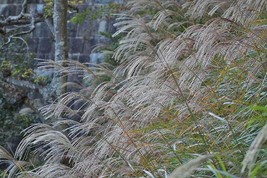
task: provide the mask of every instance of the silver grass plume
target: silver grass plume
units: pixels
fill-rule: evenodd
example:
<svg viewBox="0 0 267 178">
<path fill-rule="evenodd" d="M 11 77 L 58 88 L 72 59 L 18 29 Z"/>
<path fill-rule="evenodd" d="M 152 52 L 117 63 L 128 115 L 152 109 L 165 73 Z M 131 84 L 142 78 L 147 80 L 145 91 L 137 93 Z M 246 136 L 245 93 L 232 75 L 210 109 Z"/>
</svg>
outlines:
<svg viewBox="0 0 267 178">
<path fill-rule="evenodd" d="M 251 171 L 254 165 L 257 158 L 257 155 L 259 151 L 260 150 L 262 145 L 267 141 L 267 125 L 265 125 L 260 131 L 256 137 L 251 144 L 248 151 L 247 152 L 244 159 L 243 160 L 242 164 L 243 166 L 241 172 L 242 173 L 244 173 L 245 169 L 248 168 L 250 172 Z"/>
<path fill-rule="evenodd" d="M 212 91 L 202 86 L 203 82 L 207 77 L 212 60 L 217 56 L 221 56 L 226 63 L 230 64 L 239 58 L 245 57 L 249 52 L 254 50 L 254 46 L 262 48 L 264 43 L 250 25 L 260 12 L 266 10 L 266 1 L 262 0 L 249 1 L 239 0 L 231 0 L 227 1 L 209 0 L 192 1 L 160 0 L 151 1 L 147 0 L 131 1 L 127 4 L 130 8 L 128 12 L 119 16 L 116 25 L 118 30 L 113 36 L 121 34 L 125 35 L 114 54 L 114 58 L 121 63 L 112 73 L 99 66 L 90 67 L 76 62 L 70 62 L 66 68 L 50 61 L 44 63 L 43 67 L 57 67 L 59 72 L 85 73 L 97 77 L 94 71 L 108 72 L 114 77 L 111 81 L 100 84 L 93 91 L 87 92 L 91 89 L 85 85 L 82 91 L 68 93 L 62 96 L 54 103 L 41 109 L 46 118 L 57 118 L 58 120 L 50 125 L 38 124 L 31 127 L 26 131 L 27 135 L 19 146 L 15 156 L 21 161 L 28 146 L 43 146 L 43 156 L 46 163 L 32 171 L 21 172 L 20 176 L 45 177 L 95 177 L 99 176 L 114 177 L 125 177 L 140 169 L 139 164 L 150 152 L 157 153 L 157 147 L 160 143 L 146 144 L 139 139 L 133 138 L 131 132 L 145 127 L 157 120 L 164 109 L 171 106 L 179 115 L 177 119 L 185 119 L 199 110 L 207 110 L 195 102 L 204 98 L 206 93 Z M 210 156 L 204 159 L 200 158 L 180 167 L 190 172 Z M 203 24 L 195 25 L 192 20 L 206 15 L 210 16 L 210 20 Z M 144 16 L 138 14 L 147 8 L 152 8 L 157 13 Z M 188 16 L 184 17 L 184 22 L 177 22 L 176 17 L 184 16 L 185 11 Z M 240 28 L 247 29 L 241 36 L 238 32 Z M 60 164 L 63 159 L 69 160 L 68 165 Z M 153 163 L 149 163 L 150 171 L 155 169 Z M 76 121 L 68 119 L 75 116 L 80 118 Z M 181 30 L 175 30 L 184 25 L 188 28 Z M 73 107 L 73 103 L 79 105 L 78 109 Z M 254 11 L 248 11 L 247 7 L 252 7 Z M 151 136 L 145 134 L 142 139 Z M 159 133 L 155 131 L 155 135 Z"/>
</svg>

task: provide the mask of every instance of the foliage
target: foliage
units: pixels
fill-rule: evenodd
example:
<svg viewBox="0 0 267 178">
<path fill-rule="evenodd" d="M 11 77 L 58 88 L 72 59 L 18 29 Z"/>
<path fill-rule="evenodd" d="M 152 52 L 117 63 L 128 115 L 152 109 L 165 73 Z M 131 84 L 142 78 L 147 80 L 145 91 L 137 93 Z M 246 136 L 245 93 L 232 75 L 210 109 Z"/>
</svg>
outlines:
<svg viewBox="0 0 267 178">
<path fill-rule="evenodd" d="M 5 172 L 0 170 L 0 176 L 3 178 L 7 177 L 4 175 L 6 175 Z"/>
<path fill-rule="evenodd" d="M 106 6 L 102 6 L 95 9 L 91 8 L 87 8 L 87 9 L 81 12 L 80 12 L 73 17 L 72 17 L 70 21 L 73 23 L 77 24 L 81 24 L 85 22 L 87 20 L 96 20 L 104 17 L 105 16 L 109 17 L 113 14 L 123 10 L 124 9 L 122 5 L 117 3 L 111 3 Z"/>
<path fill-rule="evenodd" d="M 33 79 L 34 75 L 33 68 L 35 67 L 36 63 L 33 61 L 34 55 L 29 53 L 23 54 L 26 52 L 23 50 L 18 50 L 18 52 L 16 48 L 20 45 L 24 45 L 19 42 L 15 41 L 14 43 L 9 44 L 9 46 L 6 50 L 2 51 L 2 53 L 0 57 L 1 58 L 0 71 L 2 73 L 3 77 L 9 77 L 11 76 L 17 79 L 22 79 L 31 81 Z M 19 53 L 14 53 L 14 51 L 16 51 Z"/>
<path fill-rule="evenodd" d="M 56 102 L 42 108 L 45 118 L 59 118 L 56 122 L 49 124 L 37 124 L 27 128 L 25 137 L 13 159 L 17 161 L 25 161 L 24 155 L 33 145 L 43 150 L 44 164 L 32 170 L 23 167 L 25 171 L 10 172 L 10 176 L 15 175 L 22 177 L 164 177 L 219 177 L 266 177 L 266 146 L 267 134 L 266 117 L 267 95 L 266 40 L 265 35 L 267 31 L 265 24 L 267 2 L 263 0 L 249 1 L 244 0 L 234 1 L 211 1 L 203 0 L 191 1 L 161 0 L 151 1 L 147 0 L 137 1 L 128 1 L 129 9 L 118 17 L 118 21 L 115 25 L 118 29 L 114 36 L 123 35 L 112 57 L 120 64 L 114 69 L 105 64 L 87 67 L 74 61 L 68 61 L 66 67 L 53 63 L 59 72 L 74 74 L 86 73 L 97 78 L 102 75 L 110 77 L 94 88 L 85 87 L 80 91 L 74 91 L 64 94 Z M 10 163 L 14 168 L 17 164 Z M 51 62 L 46 63 L 51 67 Z"/>
<path fill-rule="evenodd" d="M 20 80 L 25 80 L 32 81 L 35 76 L 33 69 L 35 66 L 35 62 L 33 61 L 34 55 L 28 52 L 25 48 L 25 43 L 20 40 L 14 40 L 5 48 L 1 49 L 0 60 L 0 77 L 1 87 L 7 83 L 7 86 L 12 86 L 16 87 L 16 85 L 8 82 L 7 78 L 10 78 Z M 2 146 L 4 146 L 10 150 L 12 146 L 13 150 L 16 143 L 22 138 L 21 131 L 28 127 L 33 123 L 37 122 L 36 116 L 30 115 L 25 115 L 21 116 L 18 112 L 19 112 L 22 106 L 23 102 L 25 98 L 14 103 L 9 101 L 6 97 L 10 95 L 5 96 L 5 89 L 1 88 L 2 93 L 0 95 L 0 126 L 1 124 L 0 133 L 0 141 Z M 12 98 L 12 94 L 16 95 L 16 93 L 12 93 L 12 88 L 10 94 Z"/>
<path fill-rule="evenodd" d="M 34 73 L 34 68 L 36 68 L 36 65 L 34 60 L 33 62 L 34 57 L 35 56 L 31 55 L 28 57 L 24 55 L 16 55 L 14 56 L 8 56 L 11 58 L 3 58 L 1 63 L 0 66 L 0 72 L 4 78 L 7 77 L 12 77 L 18 80 L 26 80 L 42 86 L 47 85 L 50 81 L 51 83 L 51 78 L 47 76 L 37 76 L 35 72 Z"/>
<path fill-rule="evenodd" d="M 12 76 L 13 77 L 17 79 L 31 80 L 33 78 L 34 74 L 33 69 L 28 67 L 27 64 L 23 63 L 19 64 L 15 63 L 17 64 L 12 63 L 12 61 L 10 60 L 5 60 L 1 62 L 0 70 L 2 73 L 4 77 Z"/>
<path fill-rule="evenodd" d="M 4 70 L 11 70 L 12 66 L 10 61 L 4 60 L 1 64 L 1 69 Z"/>
<path fill-rule="evenodd" d="M 9 103 L 5 102 L 3 98 L 1 97 L 2 102 L 0 108 L 0 118 L 1 132 L 0 139 L 2 143 L 6 143 L 7 140 L 20 135 L 20 132 L 24 129 L 28 127 L 33 123 L 36 122 L 36 118 L 34 116 L 26 115 L 21 116 L 21 115 L 16 114 L 17 111 L 16 111 L 19 106 L 15 105 L 7 104 Z"/>
<path fill-rule="evenodd" d="M 34 83 L 38 85 L 44 86 L 50 82 L 51 80 L 51 78 L 47 76 L 38 76 L 34 79 Z"/>
<path fill-rule="evenodd" d="M 46 4 L 45 9 L 45 16 L 48 17 L 52 17 L 53 15 L 53 0 L 44 0 L 45 4 Z M 71 5 L 75 5 L 80 4 L 84 1 L 80 0 L 68 0 L 68 4 Z"/>
<path fill-rule="evenodd" d="M 88 8 L 84 11 L 79 13 L 71 19 L 71 23 L 72 22 L 76 24 L 81 24 L 85 22 L 85 20 L 89 20 L 88 19 L 92 20 L 96 20 L 100 18 L 104 13 L 104 12 L 108 9 L 104 6 L 96 10 L 91 10 L 93 9 Z"/>
<path fill-rule="evenodd" d="M 6 77 L 11 75 L 12 67 L 11 62 L 6 60 L 5 60 L 3 61 L 2 62 L 0 67 L 0 71 L 2 72 L 3 77 Z"/>
</svg>

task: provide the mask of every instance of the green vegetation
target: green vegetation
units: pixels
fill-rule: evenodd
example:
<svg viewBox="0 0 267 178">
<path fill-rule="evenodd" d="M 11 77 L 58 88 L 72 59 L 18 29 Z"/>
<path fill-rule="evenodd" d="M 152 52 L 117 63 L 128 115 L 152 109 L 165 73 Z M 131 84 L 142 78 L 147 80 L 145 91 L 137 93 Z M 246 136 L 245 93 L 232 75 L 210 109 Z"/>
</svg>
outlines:
<svg viewBox="0 0 267 178">
<path fill-rule="evenodd" d="M 0 123 L 1 127 L 0 131 L 1 135 L 0 136 L 0 141 L 3 143 L 0 145 L 8 147 L 7 142 L 11 139 L 17 137 L 22 137 L 21 132 L 23 130 L 28 127 L 32 124 L 37 122 L 37 118 L 35 116 L 27 114 L 23 115 L 19 115 L 17 112 L 20 104 L 18 103 L 15 104 L 11 104 L 5 101 L 5 100 L 1 95 L 0 98 L 0 102 L 1 100 L 0 107 Z"/>
<path fill-rule="evenodd" d="M 101 18 L 102 17 L 106 16 L 110 18 L 112 14 L 117 13 L 123 10 L 124 9 L 122 5 L 117 3 L 110 3 L 106 6 L 102 6 L 95 9 L 89 8 L 88 8 L 85 10 L 76 14 L 74 17 L 72 17 L 70 21 L 73 23 L 77 24 L 81 24 L 85 22 L 87 20 L 96 20 Z"/>
<path fill-rule="evenodd" d="M 4 56 L 2 57 L 0 65 L 0 71 L 2 75 L 2 77 L 12 77 L 16 79 L 32 81 L 35 75 L 33 69 L 35 67 L 35 63 L 36 62 L 32 61 L 33 57 L 33 55 L 23 55 L 20 54 L 16 55 L 7 55 L 10 57 L 8 58 Z M 9 52 L 8 53 L 15 49 L 12 48 L 12 45 L 11 48 Z"/>
<path fill-rule="evenodd" d="M 266 36 L 267 32 L 266 23 L 267 2 L 263 0 L 249 1 L 245 0 L 233 1 L 212 1 L 202 0 L 181 2 L 177 0 L 136 1 L 132 0 L 122 14 L 118 16 L 116 26 L 119 30 L 111 37 L 118 37 L 119 43 L 115 43 L 105 50 L 109 56 L 105 63 L 89 67 L 74 61 L 68 61 L 67 66 L 59 66 L 62 72 L 74 72 L 81 71 L 96 79 L 92 85 L 83 87 L 80 91 L 70 91 L 49 106 L 41 108 L 45 118 L 59 118 L 55 122 L 48 124 L 34 124 L 25 131 L 25 137 L 10 164 L 16 171 L 7 170 L 10 176 L 30 177 L 122 177 L 177 178 L 194 177 L 237 178 L 241 177 L 256 178 L 266 177 L 267 173 L 267 119 L 267 70 L 266 59 L 267 55 Z M 44 162 L 32 165 L 25 154 L 34 147 L 36 155 L 41 155 Z M 6 152 L 0 149 L 0 157 L 9 158 Z M 3 68 L 9 69 L 11 65 L 3 63 Z"/>
<path fill-rule="evenodd" d="M 38 85 L 44 86 L 48 84 L 50 81 L 51 83 L 51 78 L 47 76 L 38 76 L 34 79 L 34 83 Z"/>
<path fill-rule="evenodd" d="M 2 72 L 3 77 L 9 77 L 11 76 L 17 79 L 19 79 L 30 80 L 33 76 L 34 74 L 33 69 L 32 69 L 27 66 L 19 64 L 11 64 L 13 63 L 9 60 L 3 60 L 0 67 L 1 74 Z"/>
<path fill-rule="evenodd" d="M 45 16 L 48 17 L 52 17 L 53 15 L 53 9 L 54 11 L 53 6 L 53 0 L 44 0 L 45 5 L 46 3 L 45 10 Z M 68 4 L 72 6 L 74 5 L 74 6 L 82 3 L 82 0 L 68 0 Z"/>
<path fill-rule="evenodd" d="M 35 75 L 33 71 L 34 66 L 34 62 L 32 61 L 33 55 L 29 54 L 22 55 L 23 50 L 19 50 L 17 45 L 24 45 L 16 40 L 14 43 L 9 44 L 9 48 L 1 51 L 0 60 L 0 82 L 2 87 L 7 86 L 5 89 L 10 90 L 10 91 L 6 91 L 1 88 L 0 101 L 0 126 L 1 124 L 0 133 L 0 141 L 2 146 L 9 147 L 7 142 L 8 142 L 13 138 L 18 137 L 22 138 L 21 131 L 28 127 L 33 123 L 37 122 L 35 116 L 27 115 L 22 116 L 18 114 L 20 109 L 23 104 L 23 99 L 17 101 L 13 100 L 13 101 L 9 101 L 7 97 L 10 96 L 12 100 L 12 97 L 17 94 L 12 91 L 13 84 L 8 84 L 6 80 L 10 78 L 18 80 L 24 80 L 31 81 L 34 79 Z M 15 53 L 14 51 L 20 52 L 22 53 Z M 10 94 L 5 94 L 10 92 Z M 19 43 L 16 45 L 15 43 Z"/>
</svg>

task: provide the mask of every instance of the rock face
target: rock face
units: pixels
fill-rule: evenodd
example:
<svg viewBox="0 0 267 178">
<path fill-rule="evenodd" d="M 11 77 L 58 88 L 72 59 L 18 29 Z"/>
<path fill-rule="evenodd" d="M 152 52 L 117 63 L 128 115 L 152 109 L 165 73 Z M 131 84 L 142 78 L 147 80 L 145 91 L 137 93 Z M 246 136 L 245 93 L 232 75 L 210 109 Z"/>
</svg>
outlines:
<svg viewBox="0 0 267 178">
<path fill-rule="evenodd" d="M 82 62 L 100 63 L 103 59 L 103 54 L 98 51 L 92 52 L 94 48 L 101 44 L 108 44 L 110 40 L 100 35 L 100 32 L 106 32 L 110 33 L 114 32 L 113 21 L 112 19 L 105 18 L 101 18 L 97 20 L 87 20 L 85 23 L 78 25 L 68 22 L 69 58 L 75 60 Z M 18 115 L 22 116 L 38 114 L 40 107 L 52 102 L 54 98 L 54 92 L 57 87 L 58 83 L 51 83 L 45 86 L 40 86 L 28 81 L 16 80 L 11 77 L 9 72 L 6 76 L 0 76 L 0 93 L 10 105 L 16 105 L 18 108 Z M 49 22 L 45 21 L 37 24 L 35 30 L 29 35 L 24 38 L 26 40 L 29 47 L 29 52 L 35 54 L 35 58 L 48 59 L 54 59 L 54 38 L 49 25 Z M 19 14 L 22 8 L 22 2 L 25 0 L 0 0 L 0 19 L 10 16 L 15 16 Z M 44 5 L 43 0 L 30 0 L 26 10 L 41 15 L 44 11 Z M 20 137 L 14 137 L 7 141 L 7 147 L 10 147 L 13 152 L 15 151 L 17 145 L 21 139 Z M 122 0 L 94 0 L 94 7 L 98 7 L 113 2 L 122 3 Z M 34 72 L 39 76 L 47 76 L 52 77 L 54 72 L 53 70 L 47 70 L 35 69 Z M 91 3 L 92 0 L 84 0 L 84 3 L 78 6 L 80 11 L 93 7 Z M 0 104 L 4 101 L 0 100 Z M 71 13 L 70 17 L 74 15 Z M 0 41 L 2 41 L 1 36 L 0 37 Z M 2 131 L 0 128 L 0 135 Z M 2 109 L 0 105 L 0 110 Z"/>
<path fill-rule="evenodd" d="M 102 44 L 107 44 L 111 41 L 107 38 L 99 34 L 103 32 L 112 34 L 115 30 L 112 19 L 105 16 L 95 20 L 87 20 L 81 24 L 75 24 L 69 21 L 68 24 L 69 57 L 70 59 L 88 63 L 102 63 L 104 56 L 100 51 L 92 50 Z M 51 101 L 55 95 L 56 96 L 55 92 L 56 88 L 59 88 L 59 81 L 54 80 L 45 86 L 40 86 L 24 81 L 18 80 L 18 81 L 3 77 L 0 76 L 0 92 L 4 93 L 3 97 L 10 99 L 9 103 L 16 103 L 22 100 L 26 103 L 25 98 L 29 98 L 27 100 L 32 101 L 27 104 L 36 108 L 42 106 L 42 101 Z M 36 58 L 43 59 L 54 59 L 55 46 L 54 42 L 53 29 L 51 26 L 51 19 L 43 22 L 37 23 L 34 31 L 30 34 L 22 37 L 27 41 L 28 49 L 27 51 L 33 54 Z M 0 19 L 4 19 L 9 16 L 15 16 L 20 14 L 24 0 L 0 0 Z M 113 2 L 119 3 L 123 3 L 123 0 L 83 0 L 84 3 L 78 5 L 79 12 L 82 12 L 88 8 L 95 9 Z M 45 5 L 43 0 L 28 0 L 28 4 L 26 10 L 29 12 L 35 12 L 32 14 L 43 16 L 44 14 L 44 9 Z M 54 77 L 54 70 L 48 70 L 34 69 L 34 73 L 38 76 L 48 77 L 50 78 Z M 68 80 L 73 81 L 76 80 L 75 76 L 70 76 Z M 73 17 L 76 12 L 70 12 L 69 18 Z M 1 36 L 0 37 L 0 41 L 2 41 Z"/>
<path fill-rule="evenodd" d="M 71 59 L 78 60 L 82 62 L 90 62 L 90 55 L 93 49 L 100 44 L 109 42 L 107 41 L 109 40 L 99 34 L 101 32 L 114 32 L 113 22 L 112 20 L 104 18 L 92 21 L 91 19 L 80 25 L 74 24 L 72 22 L 68 22 L 69 44 L 69 56 Z M 48 59 L 54 59 L 54 39 L 51 31 L 47 22 L 42 22 L 37 24 L 36 23 L 36 28 L 27 40 L 29 47 L 29 52 L 34 53 L 37 58 Z M 21 9 L 21 4 L 24 0 L 0 0 L 0 15 L 6 17 L 12 15 L 18 15 Z M 34 11 L 39 13 L 43 13 L 44 4 L 42 0 L 31 0 L 28 6 L 28 11 Z M 95 8 L 112 2 L 122 3 L 122 0 L 95 0 L 94 4 Z M 87 0 L 77 8 L 81 11 L 87 8 L 92 7 L 91 0 Z"/>
</svg>

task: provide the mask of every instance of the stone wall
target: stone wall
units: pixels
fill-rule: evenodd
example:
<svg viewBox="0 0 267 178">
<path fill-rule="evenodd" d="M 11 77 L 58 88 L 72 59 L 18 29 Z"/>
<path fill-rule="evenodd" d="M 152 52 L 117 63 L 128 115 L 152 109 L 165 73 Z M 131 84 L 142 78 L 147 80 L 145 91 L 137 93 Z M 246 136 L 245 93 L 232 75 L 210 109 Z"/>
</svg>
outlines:
<svg viewBox="0 0 267 178">
<path fill-rule="evenodd" d="M 60 87 L 56 77 L 53 78 L 52 82 L 44 86 L 36 84 L 30 81 L 18 80 L 12 77 L 0 77 L 0 91 L 5 99 L 0 101 L 0 112 L 5 112 L 12 116 L 11 119 L 6 117 L 3 119 L 9 119 L 13 121 L 9 123 L 14 123 L 13 128 L 17 128 L 16 118 L 17 114 L 21 116 L 28 115 L 35 118 L 37 122 L 45 122 L 41 116 L 40 118 L 39 108 L 53 102 L 57 96 L 56 93 L 56 89 Z M 91 51 L 98 45 L 109 42 L 107 39 L 99 35 L 99 31 L 114 32 L 113 21 L 102 18 L 95 21 L 87 21 L 81 25 L 76 25 L 69 22 L 68 24 L 69 40 L 69 55 L 71 59 L 75 59 L 84 62 L 98 63 L 102 57 L 101 53 Z M 54 59 L 54 38 L 46 22 L 36 24 L 36 28 L 33 33 L 24 37 L 28 44 L 30 53 L 35 53 L 36 58 L 50 59 Z M 0 0 L 0 18 L 3 17 L 14 16 L 19 14 L 21 10 L 21 4 L 24 0 Z M 7 141 L 6 147 L 15 152 L 17 146 L 22 137 L 10 134 L 6 140 L 1 139 L 1 146 Z M 31 0 L 27 8 L 28 11 L 34 11 L 41 12 L 44 5 L 42 0 Z M 53 77 L 54 70 L 43 70 L 35 69 L 35 73 L 39 76 L 49 76 Z M 18 110 L 14 112 L 13 109 L 7 112 L 2 107 L 3 102 L 8 102 L 8 104 L 13 106 Z M 116 0 L 95 0 L 96 6 L 104 5 L 110 2 L 114 2 Z M 79 9 L 85 9 L 92 6 L 87 0 L 84 0 L 85 3 L 79 6 Z M 2 129 L 0 131 L 0 135 L 4 135 L 3 132 L 11 133 Z M 70 76 L 69 80 L 75 80 L 75 76 Z M 24 52 L 24 47 L 21 47 L 22 51 Z M 117 2 L 121 2 L 121 0 L 117 0 Z M 16 51 L 12 49 L 12 53 Z M 2 41 L 0 35 L 0 42 Z M 18 129 L 16 133 L 20 132 Z"/>
<path fill-rule="evenodd" d="M 83 25 L 77 25 L 70 22 L 68 23 L 69 41 L 69 56 L 71 59 L 78 60 L 82 62 L 90 62 L 90 55 L 92 61 L 98 61 L 98 59 L 92 59 L 93 58 L 101 56 L 97 54 L 92 54 L 92 50 L 99 45 L 104 43 L 108 43 L 108 39 L 107 39 L 98 34 L 100 31 L 109 32 L 114 32 L 113 21 L 102 18 L 95 21 L 88 20 Z M 36 58 L 50 59 L 54 59 L 54 41 L 53 36 L 46 22 L 42 22 L 37 24 L 34 32 L 28 37 L 26 39 L 28 43 L 30 52 L 35 54 Z M 23 0 L 1 0 L 0 5 L 0 14 L 5 17 L 12 15 L 18 15 L 21 9 L 21 4 Z M 28 11 L 42 11 L 43 5 L 44 5 L 42 0 L 31 0 L 28 6 Z M 96 6 L 100 6 L 115 1 L 120 3 L 123 0 L 96 0 L 95 3 Z M 87 1 L 83 4 L 79 5 L 79 10 L 83 10 L 91 6 L 90 0 Z"/>
</svg>

